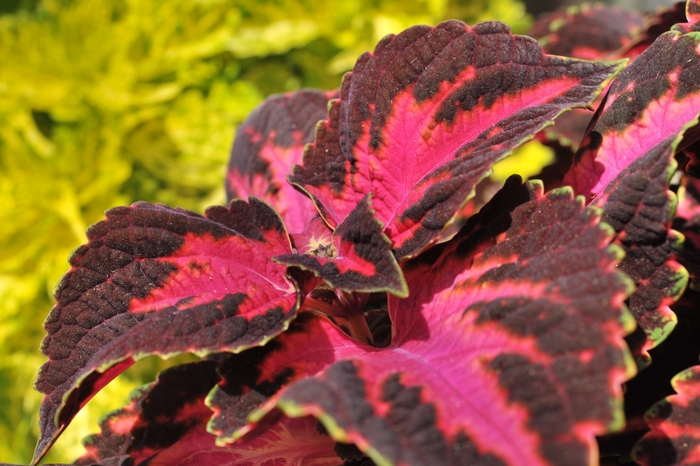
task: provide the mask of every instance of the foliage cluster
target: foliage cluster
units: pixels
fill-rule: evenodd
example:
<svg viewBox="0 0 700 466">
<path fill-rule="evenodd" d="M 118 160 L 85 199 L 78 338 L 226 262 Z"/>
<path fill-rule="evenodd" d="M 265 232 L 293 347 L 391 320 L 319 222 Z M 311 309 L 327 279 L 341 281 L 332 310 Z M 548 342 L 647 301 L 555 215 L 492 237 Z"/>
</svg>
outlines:
<svg viewBox="0 0 700 466">
<path fill-rule="evenodd" d="M 223 201 L 222 176 L 236 125 L 268 94 L 308 87 L 333 88 L 358 54 L 370 48 L 385 34 L 399 31 L 415 23 L 433 24 L 452 16 L 471 22 L 500 17 L 524 29 L 527 25 L 521 5 L 513 1 L 384 1 L 265 1 L 49 0 L 42 2 L 13 2 L 18 11 L 2 11 L 0 18 L 0 122 L 0 345 L 6 355 L 0 362 L 0 458 L 21 463 L 30 456 L 38 434 L 34 418 L 41 398 L 31 389 L 35 369 L 43 361 L 36 351 L 42 336 L 41 324 L 52 303 L 52 289 L 67 268 L 65 257 L 85 240 L 86 226 L 99 220 L 108 208 L 141 200 L 167 203 L 197 210 Z M 64 451 L 59 443 L 54 459 L 65 461 L 80 454 L 78 438 L 95 429 L 96 416 L 105 409 L 101 406 L 72 433 L 68 431 Z M 121 379 L 109 395 L 118 401 L 131 389 L 152 378 L 156 367 L 143 368 Z"/>
<path fill-rule="evenodd" d="M 691 0 L 648 16 L 598 5 L 558 11 L 536 22 L 531 37 L 514 35 L 506 24 L 492 20 L 470 26 L 456 19 L 383 37 L 373 51 L 362 54 L 337 91 L 300 90 L 266 99 L 239 127 L 225 179 L 229 206 L 212 206 L 203 213 L 144 201 L 108 210 L 105 219 L 87 229 L 87 242 L 70 255 L 71 270 L 59 281 L 41 349 L 50 359 L 40 368 L 35 387 L 45 395 L 40 408 L 40 436 L 33 463 L 37 463 L 91 398 L 133 364 L 148 356 L 196 355 L 202 360 L 175 365 L 133 394 L 128 404 L 100 420 L 101 432 L 88 438 L 77 465 L 204 465 L 270 463 L 337 466 L 494 464 L 498 465 L 695 464 L 700 456 L 700 371 L 697 340 L 700 249 L 699 115 L 700 103 L 700 0 Z M 515 174 L 502 183 L 489 176 L 493 166 L 534 137 L 558 148 L 556 161 L 527 182 Z M 565 112 L 586 107 L 596 109 L 592 117 L 579 111 Z"/>
</svg>

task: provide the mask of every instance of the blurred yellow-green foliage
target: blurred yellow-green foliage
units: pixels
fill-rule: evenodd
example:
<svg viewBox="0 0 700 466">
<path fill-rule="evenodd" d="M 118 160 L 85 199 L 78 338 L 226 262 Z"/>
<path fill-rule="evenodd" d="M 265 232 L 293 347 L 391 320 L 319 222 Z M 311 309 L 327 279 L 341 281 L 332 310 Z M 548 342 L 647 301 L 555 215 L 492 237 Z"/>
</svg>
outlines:
<svg viewBox="0 0 700 466">
<path fill-rule="evenodd" d="M 382 36 L 418 23 L 435 24 L 444 19 L 457 18 L 472 23 L 493 18 L 509 23 L 515 32 L 523 32 L 530 21 L 516 0 L 203 0 L 0 0 L 0 350 L 0 462 L 28 462 L 37 436 L 37 414 L 41 396 L 31 388 L 35 374 L 45 359 L 38 350 L 43 331 L 41 324 L 52 305 L 52 288 L 66 271 L 69 252 L 85 241 L 85 227 L 101 219 L 106 209 L 140 200 L 166 203 L 200 211 L 207 205 L 224 202 L 223 175 L 235 128 L 266 95 L 308 87 L 334 89 L 359 54 L 373 47 Z M 162 363 L 144 360 L 94 399 L 57 444 L 50 458 L 54 461 L 71 461 L 83 452 L 79 439 L 97 428 L 97 416 L 124 403 L 129 390 L 150 379 Z"/>
</svg>

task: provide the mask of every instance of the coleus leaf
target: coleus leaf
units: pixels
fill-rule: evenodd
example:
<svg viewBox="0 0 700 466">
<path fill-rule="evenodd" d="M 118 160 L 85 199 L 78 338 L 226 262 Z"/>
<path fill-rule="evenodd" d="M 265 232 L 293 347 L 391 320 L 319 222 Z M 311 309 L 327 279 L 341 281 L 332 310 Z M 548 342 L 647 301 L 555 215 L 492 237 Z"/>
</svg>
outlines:
<svg viewBox="0 0 700 466">
<path fill-rule="evenodd" d="M 282 464 L 290 466 L 312 465 L 317 466 L 336 466 L 341 462 L 334 451 L 335 441 L 316 432 L 316 420 L 312 417 L 283 419 L 262 435 L 247 443 L 224 447 L 215 445 L 215 437 L 206 431 L 206 425 L 212 413 L 205 403 L 205 397 L 219 379 L 214 361 L 202 361 L 197 363 L 178 366 L 161 373 L 156 382 L 133 395 L 129 406 L 112 413 L 101 421 L 101 433 L 90 437 L 86 441 L 86 454 L 75 463 L 82 466 L 98 464 L 106 465 L 195 466 L 248 466 L 254 464 Z"/>
<path fill-rule="evenodd" d="M 674 220 L 673 227 L 680 232 L 684 236 L 683 249 L 677 260 L 688 270 L 691 280 L 690 284 L 691 288 L 697 289 L 700 285 L 700 179 L 685 175 L 681 180 L 681 184 L 678 189 L 678 206 Z"/>
<path fill-rule="evenodd" d="M 700 463 L 700 383 L 700 366 L 694 366 L 676 375 L 671 382 L 677 394 L 668 397 L 654 405 L 646 414 L 645 418 L 651 429 L 637 444 L 632 453 L 633 458 L 640 464 L 646 466 L 679 465 L 695 465 Z"/>
<path fill-rule="evenodd" d="M 659 36 L 668 31 L 675 25 L 679 23 L 685 23 L 687 20 L 685 11 L 686 9 L 686 2 L 678 2 L 673 5 L 665 8 L 660 8 L 654 13 L 647 15 L 644 28 L 636 36 L 632 42 L 627 44 L 619 53 L 621 57 L 634 59 L 651 45 Z"/>
<path fill-rule="evenodd" d="M 221 364 L 219 371 L 222 380 L 210 394 L 207 402 L 214 412 L 209 425 L 209 431 L 216 436 L 219 444 L 230 443 L 235 439 L 247 434 L 249 438 L 255 436 L 249 432 L 255 427 L 249 424 L 247 417 L 279 391 L 285 385 L 314 375 L 333 364 L 337 360 L 346 359 L 360 352 L 375 353 L 378 349 L 352 339 L 328 319 L 305 311 L 293 322 L 288 330 L 263 347 L 253 348 L 242 353 L 229 355 Z"/>
<path fill-rule="evenodd" d="M 677 25 L 670 31 L 662 35 L 642 54 L 623 70 L 611 85 L 604 103 L 598 109 L 581 147 L 578 151 L 571 169 L 563 182 L 572 186 L 577 193 L 593 198 L 599 198 L 606 188 L 622 171 L 662 142 L 681 134 L 697 123 L 698 109 L 700 105 L 700 58 L 696 49 L 700 39 L 696 34 L 684 32 L 695 27 L 695 23 Z"/>
<path fill-rule="evenodd" d="M 390 247 L 390 242 L 382 232 L 382 225 L 375 217 L 370 205 L 370 195 L 367 195 L 357 206 L 335 229 L 330 237 L 324 229 L 323 221 L 319 218 L 313 222 L 304 238 L 303 253 L 281 255 L 274 257 L 276 261 L 291 266 L 297 266 L 313 272 L 331 286 L 342 290 L 364 292 L 389 292 L 405 297 L 408 291 L 402 273 Z"/>
<path fill-rule="evenodd" d="M 41 434 L 34 461 L 38 461 L 74 416 L 94 394 L 136 360 L 150 354 L 169 355 L 188 351 L 202 355 L 222 350 L 237 351 L 264 343 L 284 330 L 295 315 L 299 299 L 294 285 L 285 275 L 285 267 L 270 261 L 273 256 L 291 252 L 291 245 L 280 219 L 272 209 L 261 201 L 252 198 L 250 202 L 235 201 L 228 207 L 212 207 L 202 216 L 188 211 L 144 203 L 109 210 L 106 219 L 88 229 L 88 244 L 77 249 L 70 258 L 71 269 L 59 283 L 56 293 L 57 303 L 45 323 L 47 334 L 42 344 L 42 351 L 50 358 L 41 369 L 35 387 L 45 395 L 40 412 Z"/>
<path fill-rule="evenodd" d="M 563 7 L 549 14 L 543 15 L 533 24 L 529 34 L 538 40 L 546 53 L 582 59 L 617 59 L 622 58 L 617 51 L 631 42 L 644 23 L 644 16 L 640 12 L 622 9 L 604 4 L 586 4 L 579 6 Z M 544 141 L 557 141 L 562 147 L 569 147 L 575 152 L 593 116 L 590 110 L 577 108 L 558 117 L 554 125 L 544 129 L 541 136 Z"/>
<path fill-rule="evenodd" d="M 672 158 L 680 139 L 688 129 L 696 125 L 700 98 L 700 60 L 697 49 L 699 39 L 696 34 L 683 32 L 696 26 L 692 24 L 675 26 L 673 30 L 662 35 L 624 70 L 612 84 L 604 102 L 598 110 L 570 170 L 564 178 L 564 183 L 572 185 L 577 193 L 587 196 L 594 204 L 602 206 L 613 223 L 627 252 L 624 268 L 636 277 L 637 290 L 629 303 L 639 325 L 639 330 L 629 341 L 640 365 L 645 366 L 650 359 L 647 350 L 659 344 L 675 325 L 675 317 L 668 307 L 680 294 L 688 278 L 673 257 L 680 245 L 680 236 L 669 228 L 675 205 L 675 196 L 667 191 L 668 182 L 675 165 Z M 633 231 L 622 232 L 624 225 L 611 217 L 626 215 Z M 616 205 L 607 206 L 613 191 L 617 191 Z M 630 170 L 638 173 L 626 180 Z"/>
<path fill-rule="evenodd" d="M 599 59 L 627 45 L 631 41 L 644 25 L 644 15 L 640 12 L 632 10 L 627 10 L 603 4 L 583 4 L 585 5 L 563 7 L 554 12 L 540 17 L 531 28 L 530 35 L 538 40 L 546 53 L 551 54 L 592 60 Z"/>
<path fill-rule="evenodd" d="M 544 196 L 539 184 L 529 184 L 525 190 L 511 180 L 506 189 L 520 199 L 520 205 L 509 196 L 495 196 L 489 216 L 467 226 L 471 233 L 449 241 L 430 261 L 423 255 L 408 266 L 407 278 L 412 294 L 407 298 L 389 297 L 389 311 L 396 328 L 389 347 L 367 351 L 358 342 L 356 351 L 312 377 L 291 382 L 251 417 L 260 427 L 279 418 L 279 410 L 290 416 L 316 415 L 336 440 L 354 443 L 378 464 L 550 464 L 573 465 L 594 463 L 596 455 L 594 436 L 622 426 L 621 383 L 635 372 L 622 337 L 634 323 L 622 304 L 631 287 L 627 277 L 615 270 L 620 251 L 608 245 L 613 233 L 600 221 L 598 210 L 583 207 L 583 199 L 574 200 L 570 190 L 559 190 Z"/>
<path fill-rule="evenodd" d="M 676 197 L 669 189 L 669 182 L 677 165 L 673 157 L 675 149 L 681 138 L 677 136 L 662 142 L 621 172 L 619 176 L 607 187 L 600 199 L 605 199 L 603 206 L 603 220 L 616 230 L 616 241 L 625 251 L 625 256 L 619 267 L 635 281 L 636 288 L 630 299 L 629 306 L 638 323 L 637 330 L 626 339 L 641 368 L 650 363 L 648 350 L 655 347 L 667 337 L 676 325 L 677 318 L 669 306 L 680 297 L 687 283 L 688 276 L 686 270 L 674 259 L 681 249 L 683 237 L 670 228 L 676 205 Z"/>
<path fill-rule="evenodd" d="M 328 120 L 320 125 L 314 142 L 304 155 L 303 166 L 296 166 L 290 180 L 310 194 L 324 218 L 331 227 L 341 224 L 367 194 L 372 193 L 371 203 L 399 260 L 415 256 L 428 245 L 438 241 L 479 181 L 487 175 L 492 165 L 540 130 L 566 109 L 588 105 L 620 66 L 616 63 L 593 63 L 544 55 L 536 42 L 530 38 L 512 35 L 506 25 L 495 22 L 480 23 L 472 28 L 458 21 L 447 21 L 435 27 L 418 26 L 382 40 L 373 53 L 364 54 L 343 81 L 339 99 L 331 103 Z"/>
<path fill-rule="evenodd" d="M 306 89 L 297 92 L 269 97 L 238 128 L 231 154 L 226 181 L 226 190 L 229 201 L 235 198 L 257 197 L 269 203 L 280 215 L 289 231 L 293 233 L 303 232 L 309 222 L 317 213 L 311 200 L 288 183 L 286 178 L 291 172 L 292 166 L 301 162 L 304 146 L 312 141 L 317 122 L 326 118 L 328 101 L 337 93 Z"/>
</svg>

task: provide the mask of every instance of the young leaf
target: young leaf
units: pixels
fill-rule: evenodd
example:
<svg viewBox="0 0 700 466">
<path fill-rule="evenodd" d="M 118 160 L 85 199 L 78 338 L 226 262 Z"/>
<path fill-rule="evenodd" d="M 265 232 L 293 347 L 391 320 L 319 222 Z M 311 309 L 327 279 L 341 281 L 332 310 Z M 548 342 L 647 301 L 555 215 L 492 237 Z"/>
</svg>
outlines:
<svg viewBox="0 0 700 466">
<path fill-rule="evenodd" d="M 347 291 L 370 292 L 389 292 L 405 297 L 408 291 L 401 271 L 391 250 L 390 242 L 382 232 L 382 225 L 375 217 L 370 205 L 370 198 L 368 194 L 347 217 L 338 225 L 330 238 L 322 236 L 317 239 L 318 244 L 311 247 L 310 253 L 302 254 L 288 254 L 274 257 L 276 261 L 291 266 L 296 266 L 312 271 L 332 287 Z M 313 226 L 315 232 L 319 229 L 320 218 Z"/>
<path fill-rule="evenodd" d="M 522 200 L 517 208 L 505 195 L 495 198 L 498 205 L 489 207 L 498 225 L 470 225 L 475 237 L 466 235 L 445 247 L 434 261 L 415 259 L 406 278 L 413 293 L 406 299 L 390 297 L 389 310 L 396 327 L 390 347 L 369 352 L 356 351 L 312 377 L 292 382 L 251 417 L 264 426 L 279 416 L 277 408 L 290 416 L 316 415 L 336 441 L 354 443 L 378 464 L 529 464 L 587 465 L 596 461 L 595 435 L 622 427 L 621 383 L 635 372 L 622 337 L 633 323 L 622 304 L 630 288 L 629 280 L 615 269 L 620 253 L 609 245 L 611 230 L 600 223 L 598 213 L 573 199 L 571 192 L 563 189 L 544 196 L 539 185 L 529 185 L 525 198 L 511 180 L 508 189 Z M 471 267 L 453 267 L 452 259 Z M 493 243 L 481 249 L 472 246 Z M 482 232 L 491 230 L 495 239 Z"/>
<path fill-rule="evenodd" d="M 644 466 L 681 465 L 697 465 L 700 461 L 700 435 L 699 431 L 700 409 L 700 366 L 694 366 L 678 374 L 673 378 L 671 384 L 678 394 L 670 396 L 654 405 L 647 413 L 645 417 L 652 430 L 643 437 L 637 444 L 632 453 L 633 458 L 640 464 Z"/>
<path fill-rule="evenodd" d="M 316 421 L 313 417 L 299 418 L 286 418 L 249 443 L 223 447 L 215 445 L 215 437 L 206 431 L 206 425 L 212 413 L 205 404 L 205 397 L 219 379 L 214 361 L 202 361 L 198 363 L 177 366 L 161 373 L 155 383 L 134 394 L 129 406 L 112 413 L 101 422 L 101 433 L 86 439 L 86 454 L 76 462 L 79 466 L 117 464 L 126 466 L 130 464 L 147 464 L 151 466 L 216 466 L 220 465 L 243 466 L 254 464 L 263 464 L 267 461 L 293 466 L 309 465 L 320 466 L 336 466 L 341 462 L 334 451 L 335 441 L 316 432 Z"/>
<path fill-rule="evenodd" d="M 327 222 L 333 227 L 339 225 L 368 193 L 372 193 L 372 206 L 383 225 L 399 260 L 412 257 L 442 236 L 479 181 L 486 176 L 493 165 L 567 109 L 585 106 L 592 102 L 610 77 L 619 70 L 619 64 L 586 62 L 544 55 L 538 44 L 530 38 L 512 35 L 505 24 L 494 22 L 481 23 L 472 28 L 458 21 L 447 21 L 435 27 L 418 26 L 381 41 L 374 52 L 363 55 L 343 82 L 339 100 L 331 102 L 328 120 L 320 125 L 314 142 L 304 155 L 303 166 L 295 167 L 291 181 L 309 193 Z"/>
<path fill-rule="evenodd" d="M 304 146 L 313 140 L 314 131 L 318 122 L 326 117 L 328 100 L 335 97 L 335 93 L 307 89 L 292 93 L 270 97 L 249 116 L 243 124 L 238 127 L 226 178 L 227 199 L 255 197 L 265 200 L 279 213 L 290 232 L 297 233 L 304 231 L 309 222 L 317 213 L 312 201 L 289 184 L 286 178 L 291 172 L 292 166 L 301 162 Z"/>
<path fill-rule="evenodd" d="M 41 349 L 50 358 L 41 369 L 35 387 L 46 394 L 40 410 L 41 437 L 35 455 L 36 464 L 74 416 L 94 394 L 136 360 L 150 354 L 169 355 L 190 351 L 201 355 L 223 350 L 238 351 L 264 343 L 286 329 L 298 306 L 295 285 L 285 277 L 285 267 L 271 261 L 272 256 L 292 252 L 289 240 L 279 217 L 265 203 L 251 198 L 250 203 L 235 200 L 229 208 L 212 206 L 204 217 L 188 211 L 144 203 L 109 210 L 106 219 L 88 229 L 88 244 L 78 248 L 70 258 L 71 268 L 56 288 L 56 305 L 45 322 L 47 333 Z"/>
</svg>

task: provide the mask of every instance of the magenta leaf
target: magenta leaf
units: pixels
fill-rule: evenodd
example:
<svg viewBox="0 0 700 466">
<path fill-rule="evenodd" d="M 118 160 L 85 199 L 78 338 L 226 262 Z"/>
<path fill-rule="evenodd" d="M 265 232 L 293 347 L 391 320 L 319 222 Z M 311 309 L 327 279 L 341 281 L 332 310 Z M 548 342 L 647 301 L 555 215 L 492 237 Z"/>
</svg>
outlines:
<svg viewBox="0 0 700 466">
<path fill-rule="evenodd" d="M 507 195 L 498 195 L 485 208 L 489 213 L 465 226 L 471 233 L 462 234 L 441 247 L 408 263 L 407 280 L 412 293 L 408 298 L 389 297 L 389 311 L 396 328 L 390 346 L 369 352 L 356 348 L 314 376 L 297 380 L 284 387 L 250 418 L 262 428 L 278 419 L 281 411 L 290 416 L 316 415 L 336 441 L 354 443 L 378 464 L 422 464 L 459 465 L 471 464 L 588 465 L 596 460 L 595 436 L 622 427 L 622 384 L 635 370 L 623 339 L 633 323 L 622 304 L 631 287 L 628 279 L 615 269 L 620 257 L 618 248 L 609 245 L 613 233 L 602 223 L 597 209 L 587 208 L 565 188 L 543 196 L 540 184 L 521 185 L 515 177 L 506 184 Z"/>
<path fill-rule="evenodd" d="M 357 206 L 335 229 L 330 238 L 323 231 L 323 227 L 319 225 L 320 219 L 312 224 L 313 233 L 307 233 L 306 237 L 311 236 L 304 248 L 309 253 L 301 254 L 289 254 L 277 256 L 273 259 L 288 266 L 297 266 L 313 272 L 331 286 L 346 291 L 373 292 L 388 292 L 401 296 L 407 296 L 406 284 L 398 264 L 391 250 L 390 242 L 382 232 L 382 225 L 375 217 L 370 205 L 369 194 Z"/>
<path fill-rule="evenodd" d="M 75 463 L 81 466 L 117 464 L 125 466 L 141 464 L 171 466 L 247 466 L 255 464 L 282 464 L 290 466 L 312 465 L 319 466 L 336 466 L 341 462 L 334 451 L 335 441 L 316 432 L 316 421 L 313 417 L 299 418 L 286 418 L 249 443 L 226 446 L 216 446 L 215 437 L 206 431 L 206 425 L 212 413 L 205 403 L 205 396 L 219 380 L 216 370 L 217 363 L 213 361 L 203 361 L 198 363 L 178 366 L 161 373 L 155 383 L 134 395 L 129 406 L 111 414 L 101 422 L 101 433 L 88 438 L 86 442 L 87 453 Z"/>
<path fill-rule="evenodd" d="M 296 167 L 290 180 L 310 194 L 322 214 L 332 228 L 340 225 L 367 194 L 372 193 L 371 205 L 391 242 L 398 260 L 412 257 L 441 238 L 480 180 L 486 176 L 494 163 L 510 154 L 513 149 L 529 139 L 566 109 L 588 106 L 619 67 L 619 63 L 594 63 L 544 55 L 539 45 L 530 38 L 511 34 L 507 26 L 496 22 L 481 23 L 472 28 L 458 21 L 447 21 L 435 27 L 418 26 L 381 41 L 374 52 L 363 55 L 343 82 L 339 100 L 331 102 L 328 120 L 320 125 L 314 142 L 304 155 L 303 166 Z"/>
<path fill-rule="evenodd" d="M 696 79 L 700 71 L 700 60 L 697 49 L 698 40 L 696 34 L 684 33 L 684 29 L 693 29 L 694 24 L 675 26 L 673 30 L 662 35 L 642 54 L 623 70 L 611 85 L 603 105 L 598 110 L 582 144 L 577 153 L 572 167 L 563 182 L 572 186 L 577 194 L 583 194 L 601 205 L 606 201 L 601 198 L 606 188 L 621 172 L 662 142 L 682 134 L 697 123 L 698 109 L 700 105 L 700 80 Z"/>
<path fill-rule="evenodd" d="M 593 60 L 603 58 L 629 44 L 644 24 L 644 15 L 636 11 L 622 9 L 602 4 L 586 4 L 579 6 L 571 6 L 563 7 L 552 13 L 540 17 L 533 26 L 529 34 L 538 40 L 546 53 L 556 55 Z"/>
<path fill-rule="evenodd" d="M 668 397 L 654 405 L 646 414 L 645 418 L 651 429 L 637 444 L 633 451 L 633 458 L 640 464 L 644 466 L 683 465 L 697 465 L 700 461 L 700 366 L 694 366 L 676 375 L 671 382 L 677 394 Z"/>
<path fill-rule="evenodd" d="M 93 395 L 136 360 L 150 354 L 169 355 L 190 351 L 201 355 L 224 350 L 237 351 L 264 343 L 284 330 L 296 313 L 298 296 L 294 285 L 285 275 L 285 267 L 271 261 L 272 256 L 292 252 L 289 240 L 279 217 L 264 203 L 252 198 L 250 202 L 234 201 L 229 208 L 212 206 L 204 217 L 188 211 L 144 203 L 111 209 L 104 220 L 88 229 L 88 244 L 80 247 L 70 258 L 71 268 L 58 285 L 56 293 L 57 303 L 45 323 L 47 334 L 41 348 L 50 360 L 41 368 L 35 387 L 45 395 L 40 412 L 41 437 L 35 455 L 35 463 L 39 460 L 74 416 Z"/>
<path fill-rule="evenodd" d="M 602 196 L 606 201 L 603 205 L 603 220 L 616 230 L 616 241 L 625 251 L 625 257 L 618 267 L 635 281 L 636 291 L 630 296 L 629 307 L 637 322 L 637 328 L 627 341 L 641 368 L 647 366 L 651 359 L 647 351 L 655 347 L 667 337 L 676 325 L 677 319 L 669 306 L 680 297 L 687 283 L 688 273 L 674 258 L 681 249 L 682 237 L 670 228 L 676 205 L 675 195 L 669 191 L 669 182 L 677 164 L 673 158 L 676 146 L 681 138 L 677 137 L 663 142 L 635 161 L 608 185 Z"/>
<path fill-rule="evenodd" d="M 229 443 L 245 434 L 252 438 L 258 432 L 250 433 L 253 426 L 248 423 L 248 416 L 279 391 L 286 384 L 311 376 L 328 367 L 336 361 L 360 353 L 378 351 L 349 337 L 327 319 L 308 313 L 301 313 L 287 331 L 263 347 L 254 348 L 242 353 L 229 355 L 221 364 L 219 370 L 222 380 L 209 396 L 208 404 L 215 412 L 209 425 L 209 431 L 216 435 L 219 443 Z"/>
<path fill-rule="evenodd" d="M 673 156 L 684 134 L 697 123 L 697 116 L 700 105 L 700 62 L 697 33 L 683 33 L 695 25 L 679 25 L 661 36 L 626 68 L 612 84 L 604 104 L 598 110 L 564 183 L 570 183 L 577 193 L 585 195 L 605 211 L 604 219 L 615 227 L 619 242 L 627 253 L 621 267 L 634 278 L 637 288 L 629 303 L 640 328 L 628 340 L 641 367 L 647 365 L 650 359 L 647 350 L 664 340 L 675 325 L 676 319 L 668 306 L 679 297 L 687 281 L 687 274 L 674 258 L 681 247 L 681 237 L 670 228 L 676 201 L 674 195 L 668 191 L 668 183 L 676 165 Z"/>
<path fill-rule="evenodd" d="M 328 101 L 336 95 L 333 93 L 307 89 L 292 93 L 270 97 L 250 115 L 238 129 L 231 155 L 226 181 L 228 199 L 239 198 L 257 197 L 266 201 L 279 213 L 289 231 L 295 233 L 303 231 L 317 212 L 311 200 L 291 186 L 285 178 L 291 173 L 292 166 L 301 162 L 305 145 L 313 140 L 316 123 L 326 118 Z"/>
</svg>

